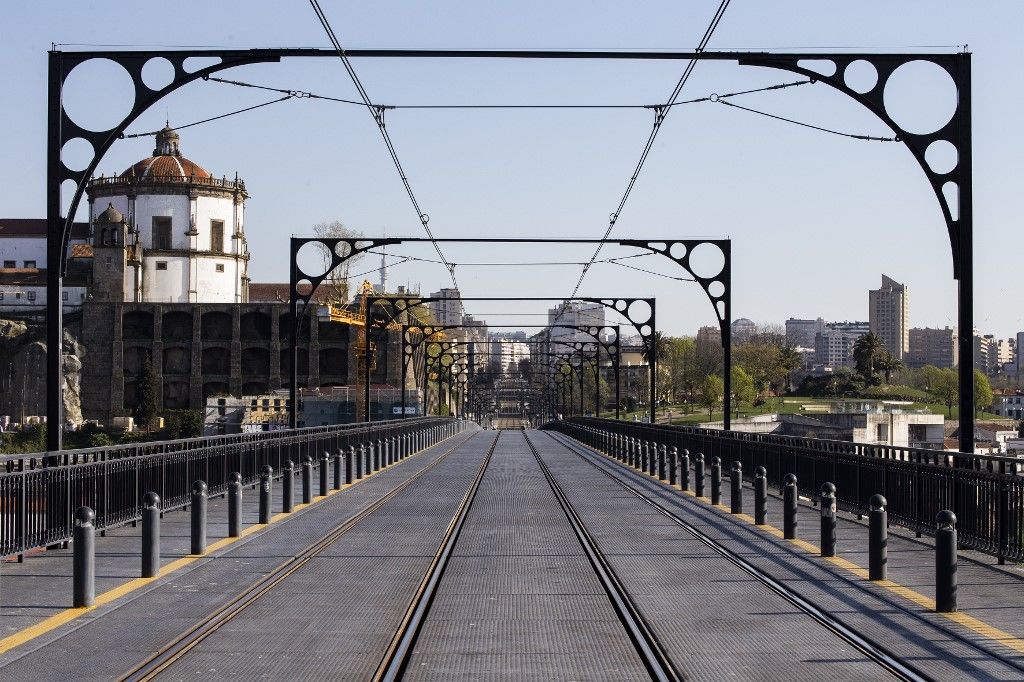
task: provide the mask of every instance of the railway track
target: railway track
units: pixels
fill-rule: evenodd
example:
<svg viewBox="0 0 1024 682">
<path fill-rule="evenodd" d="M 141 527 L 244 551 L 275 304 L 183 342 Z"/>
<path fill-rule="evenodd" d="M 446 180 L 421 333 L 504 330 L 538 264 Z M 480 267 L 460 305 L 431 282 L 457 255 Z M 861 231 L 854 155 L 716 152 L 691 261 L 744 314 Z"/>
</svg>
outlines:
<svg viewBox="0 0 1024 682">
<path fill-rule="evenodd" d="M 701 531 L 659 501 L 651 499 L 588 456 L 588 449 L 563 436 L 557 437 L 548 433 L 550 439 L 605 475 L 630 494 L 653 508 L 693 537 L 742 570 L 770 590 L 877 664 L 897 679 L 912 681 L 924 681 L 933 679 L 913 664 L 898 655 L 884 645 L 858 632 L 839 618 L 818 606 L 738 554 Z"/>
<path fill-rule="evenodd" d="M 262 598 L 355 527 L 362 521 L 474 438 L 480 436 L 482 432 L 476 432 L 468 438 L 461 438 L 447 449 L 436 459 L 414 475 L 330 530 L 320 539 L 281 564 L 245 591 L 207 616 L 157 651 L 151 656 L 118 679 L 133 682 L 154 679 L 176 662 L 182 659 L 197 646 Z M 452 523 L 458 526 L 456 520 L 463 517 L 486 467 L 497 440 L 495 438 L 473 485 Z M 447 545 L 447 540 L 442 540 L 440 554 Z M 453 531 L 450 524 L 445 537 Z M 435 556 L 431 571 L 437 561 Z"/>
<path fill-rule="evenodd" d="M 686 679 L 677 669 L 671 659 L 614 571 L 610 564 L 539 453 L 527 432 L 523 430 L 523 435 L 541 470 L 589 560 L 627 634 L 653 680 L 669 682 Z"/>
</svg>

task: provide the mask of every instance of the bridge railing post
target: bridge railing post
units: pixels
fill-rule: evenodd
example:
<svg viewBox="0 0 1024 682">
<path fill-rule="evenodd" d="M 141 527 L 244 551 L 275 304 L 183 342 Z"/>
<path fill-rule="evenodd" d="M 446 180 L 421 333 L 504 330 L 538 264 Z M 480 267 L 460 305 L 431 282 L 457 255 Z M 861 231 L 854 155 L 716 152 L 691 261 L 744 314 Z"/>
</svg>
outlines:
<svg viewBox="0 0 1024 682">
<path fill-rule="evenodd" d="M 302 500 L 303 504 L 310 504 L 312 497 L 312 457 L 307 454 L 302 461 Z"/>
<path fill-rule="evenodd" d="M 743 514 L 742 466 L 741 461 L 732 461 L 730 472 L 731 496 L 730 503 L 730 512 L 733 514 Z"/>
<path fill-rule="evenodd" d="M 784 478 L 783 493 L 783 533 L 785 539 L 796 539 L 798 527 L 798 502 L 797 477 L 791 473 L 787 473 Z"/>
<path fill-rule="evenodd" d="M 264 465 L 261 471 L 259 491 L 259 524 L 269 524 L 271 515 L 271 503 L 273 468 L 269 465 Z"/>
<path fill-rule="evenodd" d="M 694 458 L 694 475 L 695 493 L 696 497 L 701 498 L 705 497 L 705 463 L 703 453 L 697 452 Z"/>
<path fill-rule="evenodd" d="M 836 553 L 837 506 L 836 497 L 836 488 L 834 484 L 827 482 L 822 485 L 820 493 L 820 557 L 834 557 Z"/>
<path fill-rule="evenodd" d="M 767 514 L 767 472 L 764 466 L 759 466 L 755 469 L 754 488 L 754 509 L 755 525 L 765 525 Z"/>
<path fill-rule="evenodd" d="M 668 485 L 673 486 L 677 485 L 678 475 L 677 467 L 678 465 L 678 451 L 675 445 L 668 448 L 666 465 L 668 477 Z"/>
<path fill-rule="evenodd" d="M 721 462 L 719 456 L 713 454 L 711 464 L 711 505 L 719 505 L 721 502 L 721 485 L 722 481 Z"/>
<path fill-rule="evenodd" d="M 285 460 L 282 469 L 282 511 L 285 513 L 292 513 L 294 506 L 294 463 L 290 458 Z"/>
<path fill-rule="evenodd" d="M 660 481 L 667 481 L 667 470 L 668 450 L 666 444 L 661 444 L 658 447 L 659 460 L 658 458 L 658 477 Z"/>
<path fill-rule="evenodd" d="M 885 580 L 887 573 L 887 502 L 884 496 L 875 493 L 869 500 L 869 580 Z"/>
<path fill-rule="evenodd" d="M 690 458 L 688 449 L 682 449 L 679 461 L 679 472 L 678 479 L 681 490 L 688 491 L 690 487 L 689 483 L 690 475 Z"/>
<path fill-rule="evenodd" d="M 233 472 L 229 475 L 228 492 L 228 537 L 239 537 L 241 533 L 242 480 L 240 472 Z"/>
<path fill-rule="evenodd" d="M 203 480 L 198 480 L 193 483 L 191 494 L 190 555 L 201 555 L 205 553 L 207 542 L 207 485 Z"/>
<path fill-rule="evenodd" d="M 941 510 L 936 517 L 937 526 L 935 538 L 935 565 L 936 587 L 935 607 L 937 612 L 946 613 L 957 611 L 957 543 L 956 516 L 951 510 Z"/>
<path fill-rule="evenodd" d="M 319 480 L 319 496 L 323 497 L 327 496 L 329 488 L 328 480 L 330 461 L 330 454 L 327 450 L 323 451 L 320 463 Z"/>
<path fill-rule="evenodd" d="M 142 525 L 141 577 L 150 578 L 158 576 L 160 571 L 160 498 L 157 493 L 150 491 L 143 496 Z"/>
<path fill-rule="evenodd" d="M 333 490 L 340 490 L 342 486 L 343 462 L 344 457 L 342 448 L 340 446 L 335 449 L 335 452 L 333 462 Z"/>
<path fill-rule="evenodd" d="M 76 609 L 93 605 L 95 601 L 95 529 L 93 522 L 95 515 L 92 509 L 86 505 L 77 509 L 74 514 L 73 543 L 73 605 Z"/>
</svg>

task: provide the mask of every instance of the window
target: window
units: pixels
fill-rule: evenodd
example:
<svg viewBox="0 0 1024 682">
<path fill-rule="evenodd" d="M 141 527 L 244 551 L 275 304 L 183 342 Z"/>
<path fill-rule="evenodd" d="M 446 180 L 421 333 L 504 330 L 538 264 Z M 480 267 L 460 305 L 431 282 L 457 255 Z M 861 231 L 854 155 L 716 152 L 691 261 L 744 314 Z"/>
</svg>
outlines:
<svg viewBox="0 0 1024 682">
<path fill-rule="evenodd" d="M 35 301 L 36 299 L 36 292 L 34 291 L 31 291 L 27 292 L 27 297 L 29 301 Z"/>
<path fill-rule="evenodd" d="M 223 273 L 225 270 L 224 264 L 216 264 L 215 268 L 216 272 Z"/>
<path fill-rule="evenodd" d="M 167 270 L 167 262 L 163 261 L 157 261 L 156 264 L 156 270 Z"/>
<path fill-rule="evenodd" d="M 22 296 L 21 293 L 22 292 L 16 292 L 16 300 L 20 300 Z"/>
<path fill-rule="evenodd" d="M 36 262 L 35 260 L 27 260 L 23 262 L 23 267 L 25 268 L 29 268 L 34 269 L 37 267 Z"/>
<path fill-rule="evenodd" d="M 171 249 L 171 217 L 154 216 L 152 220 L 152 248 L 157 249 L 167 250 Z"/>
<path fill-rule="evenodd" d="M 112 263 L 112 257 L 110 256 L 106 256 L 105 261 L 105 262 L 107 265 L 111 265 Z"/>
<path fill-rule="evenodd" d="M 62 295 L 62 300 L 64 301 L 68 301 L 69 299 L 69 292 L 63 290 Z"/>
<path fill-rule="evenodd" d="M 2 292 L 0 292 L 0 301 L 3 301 L 4 299 L 4 293 Z"/>
<path fill-rule="evenodd" d="M 211 253 L 224 253 L 224 221 L 220 220 L 211 220 Z"/>
<path fill-rule="evenodd" d="M 3 266 L 5 268 L 16 268 L 16 261 L 12 260 L 5 260 Z"/>
</svg>

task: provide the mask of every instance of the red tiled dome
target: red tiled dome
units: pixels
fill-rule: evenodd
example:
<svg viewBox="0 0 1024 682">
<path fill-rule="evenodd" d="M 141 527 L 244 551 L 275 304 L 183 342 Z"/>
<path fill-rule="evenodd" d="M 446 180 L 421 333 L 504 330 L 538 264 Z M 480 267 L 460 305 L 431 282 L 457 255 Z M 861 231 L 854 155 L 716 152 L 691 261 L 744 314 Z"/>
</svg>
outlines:
<svg viewBox="0 0 1024 682">
<path fill-rule="evenodd" d="M 200 166 L 185 157 L 170 155 L 158 155 L 141 160 L 123 172 L 120 177 L 134 176 L 141 178 L 152 177 L 187 178 L 191 177 L 200 178 L 212 178 L 211 174 Z"/>
<path fill-rule="evenodd" d="M 168 125 L 156 134 L 156 146 L 152 156 L 138 162 L 123 172 L 120 177 L 154 178 L 185 179 L 192 177 L 200 179 L 207 179 L 212 177 L 210 173 L 202 167 L 181 155 L 179 147 L 179 135 Z"/>
</svg>

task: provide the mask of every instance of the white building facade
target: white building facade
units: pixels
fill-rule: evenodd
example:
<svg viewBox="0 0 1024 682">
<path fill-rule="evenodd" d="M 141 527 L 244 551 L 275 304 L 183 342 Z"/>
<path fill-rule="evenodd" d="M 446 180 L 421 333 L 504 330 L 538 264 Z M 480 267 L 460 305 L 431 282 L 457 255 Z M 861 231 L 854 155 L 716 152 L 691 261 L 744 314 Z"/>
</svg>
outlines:
<svg viewBox="0 0 1024 682">
<path fill-rule="evenodd" d="M 244 230 L 244 203 L 248 196 L 241 179 L 214 178 L 208 171 L 181 155 L 179 135 L 168 126 L 157 134 L 153 155 L 138 162 L 118 176 L 93 178 L 87 187 L 95 252 L 93 276 L 97 285 L 97 300 L 166 303 L 247 303 L 249 255 Z M 123 273 L 118 267 L 118 249 L 124 253 Z"/>
</svg>

